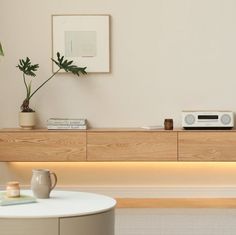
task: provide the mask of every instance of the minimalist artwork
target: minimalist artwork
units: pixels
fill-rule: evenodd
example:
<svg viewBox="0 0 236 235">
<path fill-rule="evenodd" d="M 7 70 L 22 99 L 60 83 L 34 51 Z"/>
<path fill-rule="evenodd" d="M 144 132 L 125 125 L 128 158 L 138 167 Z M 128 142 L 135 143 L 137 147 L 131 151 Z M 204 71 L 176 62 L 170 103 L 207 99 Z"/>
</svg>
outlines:
<svg viewBox="0 0 236 235">
<path fill-rule="evenodd" d="M 66 31 L 65 34 L 65 56 L 68 57 L 95 57 L 96 55 L 97 50 L 96 31 Z"/>
<path fill-rule="evenodd" d="M 56 58 L 56 53 L 60 51 L 60 54 L 65 56 L 69 60 L 73 60 L 76 65 L 82 67 L 87 67 L 87 72 L 110 72 L 110 55 L 109 22 L 109 15 L 53 15 L 52 20 L 53 52 L 53 58 Z M 57 67 L 53 65 L 53 71 L 57 71 Z"/>
</svg>

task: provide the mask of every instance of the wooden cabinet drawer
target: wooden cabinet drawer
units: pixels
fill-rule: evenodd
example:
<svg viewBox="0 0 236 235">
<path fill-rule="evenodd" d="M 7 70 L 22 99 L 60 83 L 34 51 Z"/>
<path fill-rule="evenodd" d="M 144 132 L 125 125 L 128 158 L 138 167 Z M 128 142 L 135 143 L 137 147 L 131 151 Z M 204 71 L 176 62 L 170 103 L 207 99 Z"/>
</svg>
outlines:
<svg viewBox="0 0 236 235">
<path fill-rule="evenodd" d="M 135 131 L 119 132 L 87 132 L 87 160 L 92 161 L 177 161 L 177 132 L 149 132 Z"/>
<path fill-rule="evenodd" d="M 222 131 L 208 132 L 207 131 L 199 132 L 185 131 L 187 132 L 179 132 L 179 160 L 182 161 L 236 161 L 236 132 L 226 132 Z"/>
<path fill-rule="evenodd" d="M 4 132 L 0 133 L 0 161 L 41 161 L 45 162 L 54 161 L 86 161 L 86 132 L 56 132 L 46 131 L 42 132 L 32 131 L 22 131 L 20 132 Z"/>
</svg>

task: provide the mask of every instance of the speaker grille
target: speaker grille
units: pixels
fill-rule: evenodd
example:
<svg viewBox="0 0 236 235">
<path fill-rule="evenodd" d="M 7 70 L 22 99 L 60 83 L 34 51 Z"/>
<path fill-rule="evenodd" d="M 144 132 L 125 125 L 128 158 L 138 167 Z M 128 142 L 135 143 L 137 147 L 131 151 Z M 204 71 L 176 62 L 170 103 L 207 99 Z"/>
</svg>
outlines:
<svg viewBox="0 0 236 235">
<path fill-rule="evenodd" d="M 185 120 L 186 124 L 190 125 L 194 124 L 195 120 L 195 116 L 191 114 L 189 114 L 185 116 Z"/>
<path fill-rule="evenodd" d="M 222 124 L 226 125 L 230 124 L 231 120 L 231 116 L 227 114 L 225 114 L 221 116 L 221 120 Z"/>
</svg>

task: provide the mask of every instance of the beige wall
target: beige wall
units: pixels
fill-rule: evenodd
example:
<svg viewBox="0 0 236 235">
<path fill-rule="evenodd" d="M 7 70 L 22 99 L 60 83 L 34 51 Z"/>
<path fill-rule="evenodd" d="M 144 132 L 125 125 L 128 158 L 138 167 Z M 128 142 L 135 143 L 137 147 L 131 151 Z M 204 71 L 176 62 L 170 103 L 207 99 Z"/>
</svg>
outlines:
<svg viewBox="0 0 236 235">
<path fill-rule="evenodd" d="M 51 72 L 51 14 L 67 14 L 84 13 L 93 14 L 106 13 L 112 16 L 112 37 L 111 42 L 112 74 L 91 74 L 85 79 L 75 79 L 69 75 L 62 75 L 58 76 L 39 92 L 32 100 L 32 106 L 37 110 L 39 118 L 39 126 L 45 126 L 45 121 L 50 117 L 87 117 L 93 127 L 137 127 L 145 125 L 162 124 L 164 118 L 170 117 L 174 119 L 175 126 L 180 126 L 180 115 L 182 109 L 227 109 L 235 111 L 236 64 L 236 37 L 235 16 L 236 2 L 232 0 L 150 0 L 146 1 L 136 0 L 120 1 L 116 0 L 52 0 L 48 1 L 24 0 L 1 0 L 0 29 L 0 39 L 3 44 L 6 56 L 0 60 L 0 77 L 1 81 L 0 92 L 0 128 L 18 126 L 17 119 L 19 107 L 24 96 L 24 89 L 21 75 L 15 67 L 19 59 L 29 56 L 33 62 L 41 64 L 34 86 L 48 77 Z M 126 185 L 215 185 L 236 184 L 236 164 L 189 164 L 157 163 L 153 164 L 139 163 L 132 164 L 120 163 L 91 163 L 59 164 L 43 164 L 44 167 L 51 168 L 58 172 L 61 184 Z M 0 184 L 11 178 L 20 178 L 25 184 L 29 180 L 31 169 L 42 165 L 32 164 L 16 164 L 1 164 L 0 173 Z"/>
</svg>

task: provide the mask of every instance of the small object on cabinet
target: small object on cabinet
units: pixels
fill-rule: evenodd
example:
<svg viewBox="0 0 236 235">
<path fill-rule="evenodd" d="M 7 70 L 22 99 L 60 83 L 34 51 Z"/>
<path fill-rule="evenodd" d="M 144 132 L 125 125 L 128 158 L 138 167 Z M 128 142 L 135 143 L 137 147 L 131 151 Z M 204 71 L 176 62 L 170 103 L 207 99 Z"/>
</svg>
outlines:
<svg viewBox="0 0 236 235">
<path fill-rule="evenodd" d="M 173 130 L 173 119 L 165 119 L 164 122 L 164 129 L 167 130 Z"/>
<path fill-rule="evenodd" d="M 144 129 L 153 130 L 163 129 L 163 126 L 159 125 L 152 125 L 148 126 L 145 126 L 141 127 Z"/>
<path fill-rule="evenodd" d="M 19 182 L 15 181 L 10 181 L 12 182 L 8 182 L 6 188 L 6 193 L 7 197 L 11 198 L 20 197 L 20 189 Z"/>
<path fill-rule="evenodd" d="M 87 121 L 86 119 L 78 118 L 71 119 L 69 118 L 50 118 L 47 122 L 47 128 L 50 130 L 63 129 L 61 130 L 66 129 L 66 130 L 69 129 L 86 130 L 87 128 Z"/>
</svg>

